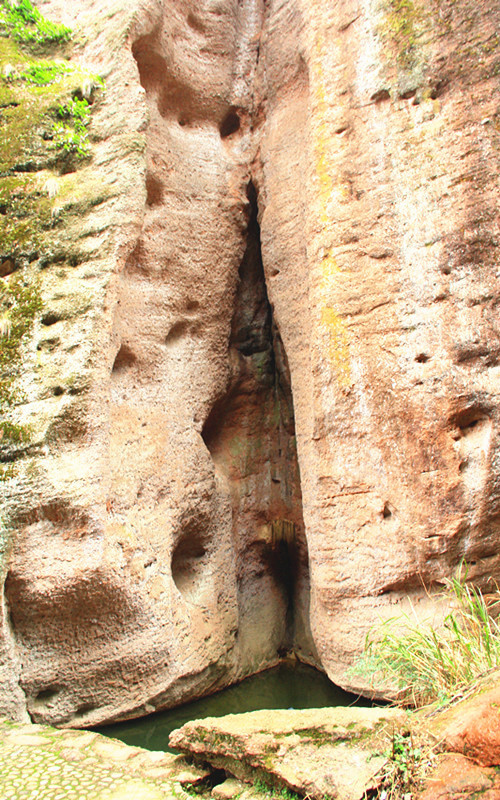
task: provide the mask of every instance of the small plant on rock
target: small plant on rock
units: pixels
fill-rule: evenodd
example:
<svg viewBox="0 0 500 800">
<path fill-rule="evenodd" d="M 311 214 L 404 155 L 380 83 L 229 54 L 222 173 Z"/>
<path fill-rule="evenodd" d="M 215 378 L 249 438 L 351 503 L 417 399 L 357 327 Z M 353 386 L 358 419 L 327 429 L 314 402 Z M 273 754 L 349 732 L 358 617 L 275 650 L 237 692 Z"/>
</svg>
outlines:
<svg viewBox="0 0 500 800">
<path fill-rule="evenodd" d="M 393 731 L 391 747 L 383 755 L 388 759 L 378 786 L 373 795 L 378 800 L 414 800 L 422 786 L 424 776 L 432 762 L 432 752 L 428 747 L 425 749 L 415 743 L 413 734 Z"/>
<path fill-rule="evenodd" d="M 54 23 L 44 17 L 37 8 L 33 6 L 30 0 L 18 0 L 18 2 L 10 2 L 10 0 L 0 0 L 0 25 L 18 42 L 22 44 L 36 45 L 40 48 L 55 45 L 59 45 L 69 41 L 72 35 L 71 29 L 62 24 Z"/>
<path fill-rule="evenodd" d="M 53 126 L 54 141 L 56 148 L 60 149 L 80 159 L 87 157 L 90 151 L 90 146 L 88 140 L 88 127 L 90 120 L 90 107 L 87 99 L 73 99 L 64 105 L 60 105 L 57 110 L 58 121 Z"/>
<path fill-rule="evenodd" d="M 68 64 L 48 61 L 43 62 L 33 62 L 18 76 L 27 83 L 37 86 L 46 86 L 59 81 L 62 77 L 70 72 L 71 68 Z"/>
</svg>

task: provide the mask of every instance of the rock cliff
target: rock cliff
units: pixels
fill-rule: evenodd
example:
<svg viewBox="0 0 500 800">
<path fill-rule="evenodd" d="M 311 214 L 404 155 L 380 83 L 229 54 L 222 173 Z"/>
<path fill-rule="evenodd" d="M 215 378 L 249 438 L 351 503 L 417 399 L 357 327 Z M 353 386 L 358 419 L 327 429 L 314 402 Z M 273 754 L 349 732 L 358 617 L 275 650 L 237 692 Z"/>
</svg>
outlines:
<svg viewBox="0 0 500 800">
<path fill-rule="evenodd" d="M 465 557 L 479 583 L 500 574 L 499 321 L 498 227 L 500 11 L 494 0 L 336 0 L 240 0 L 84 0 L 76 6 L 49 0 L 39 6 L 45 17 L 73 29 L 73 38 L 46 52 L 3 35 L 1 122 L 7 133 L 0 163 L 1 280 L 2 392 L 3 527 L 1 545 L 0 708 L 11 716 L 73 727 L 140 715 L 216 689 L 274 663 L 290 649 L 344 686 L 355 685 L 347 673 L 371 625 L 407 606 L 433 613 L 437 604 L 427 595 Z M 76 128 L 56 128 L 85 99 L 89 141 L 74 145 Z M 33 88 L 23 74 L 47 62 L 66 65 L 57 80 Z"/>
</svg>

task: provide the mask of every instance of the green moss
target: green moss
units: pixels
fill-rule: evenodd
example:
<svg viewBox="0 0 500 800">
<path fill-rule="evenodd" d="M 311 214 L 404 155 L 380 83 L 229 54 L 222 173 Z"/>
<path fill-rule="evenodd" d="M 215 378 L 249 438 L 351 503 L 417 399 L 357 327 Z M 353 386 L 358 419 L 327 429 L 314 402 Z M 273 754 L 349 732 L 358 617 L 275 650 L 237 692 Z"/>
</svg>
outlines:
<svg viewBox="0 0 500 800">
<path fill-rule="evenodd" d="M 16 43 L 12 39 L 5 36 L 0 36 L 0 61 L 4 64 L 9 64 L 13 65 L 15 63 L 20 64 L 25 63 L 29 60 L 27 55 L 26 55 L 21 51 Z"/>
<path fill-rule="evenodd" d="M 23 399 L 22 392 L 18 389 L 17 380 L 23 347 L 31 333 L 34 320 L 42 305 L 38 282 L 34 280 L 25 271 L 0 280 L 0 447 L 3 452 L 15 445 L 29 441 L 30 433 L 28 428 L 14 424 L 6 418 L 6 413 Z"/>
<path fill-rule="evenodd" d="M 30 84 L 41 86 L 45 86 L 60 80 L 65 75 L 72 71 L 70 65 L 65 63 L 48 61 L 46 62 L 33 62 L 24 70 L 19 75 L 19 80 L 23 80 Z"/>
<path fill-rule="evenodd" d="M 41 243 L 42 233 L 41 229 L 49 225 L 51 217 L 51 202 L 39 189 L 36 179 L 32 176 L 13 175 L 0 178 L 0 208 L 2 212 L 0 216 L 0 262 L 12 261 L 12 271 L 18 267 L 23 258 L 30 260 L 37 252 Z"/>
<path fill-rule="evenodd" d="M 54 127 L 61 124 L 73 132 L 78 125 L 84 128 L 80 133 L 86 136 L 90 113 L 87 100 L 91 98 L 96 90 L 104 85 L 100 77 L 62 61 L 54 61 L 43 57 L 29 58 L 14 40 L 0 36 L 0 106 L 0 122 L 2 126 L 2 136 L 0 140 L 0 176 L 19 170 L 26 172 L 60 164 L 66 169 L 68 147 L 57 138 L 62 133 Z M 80 105 L 85 106 L 84 112 L 80 113 Z"/>
<path fill-rule="evenodd" d="M 4 134 L 0 142 L 0 176 L 20 170 L 24 172 L 38 170 L 48 167 L 57 167 L 60 161 L 60 150 L 67 150 L 58 139 L 60 133 L 58 124 L 74 132 L 75 127 L 74 120 L 70 119 L 66 124 L 62 120 L 67 110 L 75 101 L 71 96 L 79 91 L 82 83 L 87 80 L 87 73 L 73 71 L 64 75 L 58 82 L 45 85 L 23 84 L 3 86 L 4 97 L 1 112 L 1 120 Z M 85 124 L 85 135 L 89 120 Z"/>
<path fill-rule="evenodd" d="M 22 0 L 14 5 L 10 0 L 0 0 L 0 180 L 0 463 L 0 481 L 13 475 L 13 462 L 30 441 L 32 434 L 27 426 L 19 425 L 11 415 L 13 410 L 25 400 L 18 381 L 36 318 L 42 309 L 41 292 L 42 265 L 51 263 L 46 241 L 47 232 L 55 226 L 64 224 L 58 213 L 60 207 L 55 199 L 61 187 L 71 190 L 70 214 L 99 203 L 107 196 L 102 186 L 92 186 L 91 197 L 85 197 L 88 181 L 81 186 L 78 175 L 54 175 L 58 172 L 66 173 L 82 157 L 91 155 L 87 140 L 91 109 L 90 103 L 95 90 L 103 85 L 101 79 L 65 61 L 55 61 L 43 56 L 43 51 L 65 43 L 71 32 L 63 26 L 47 22 L 29 0 Z M 86 312 L 92 300 L 83 292 L 63 299 L 54 311 L 62 319 Z M 77 143 L 67 140 L 57 125 L 77 134 Z M 72 379 L 68 392 L 79 392 L 79 383 Z"/>
<path fill-rule="evenodd" d="M 39 10 L 28 0 L 19 0 L 15 3 L 8 0 L 0 0 L 0 29 L 7 33 L 16 41 L 30 47 L 45 48 L 49 46 L 59 45 L 69 41 L 72 35 L 71 29 L 64 25 L 52 22 L 43 17 Z"/>
</svg>

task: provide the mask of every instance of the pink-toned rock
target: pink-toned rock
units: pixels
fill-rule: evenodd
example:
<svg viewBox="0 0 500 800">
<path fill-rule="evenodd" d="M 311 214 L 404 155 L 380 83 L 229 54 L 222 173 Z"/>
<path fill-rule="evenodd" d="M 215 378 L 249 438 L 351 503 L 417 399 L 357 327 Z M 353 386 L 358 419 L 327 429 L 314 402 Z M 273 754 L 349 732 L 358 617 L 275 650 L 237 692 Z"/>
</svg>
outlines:
<svg viewBox="0 0 500 800">
<path fill-rule="evenodd" d="M 495 770 L 479 766 L 461 754 L 446 754 L 439 756 L 437 766 L 426 779 L 424 789 L 418 796 L 418 800 L 466 800 L 479 797 L 488 800 L 500 800 L 500 780 Z"/>
<path fill-rule="evenodd" d="M 30 468 L 7 487 L 10 516 L 16 534 L 5 565 L 5 599 L 11 615 L 5 629 L 5 711 L 20 716 L 24 705 L 33 719 L 74 726 L 145 713 L 212 691 L 275 663 L 292 647 L 309 660 L 316 658 L 308 617 L 309 582 L 288 367 L 265 290 L 250 166 L 256 149 L 250 114 L 262 8 L 225 1 L 217 9 L 151 1 L 111 9 L 88 0 L 72 10 L 58 0 L 44 3 L 44 13 L 85 31 L 88 42 L 79 58 L 107 75 L 106 91 L 92 117 L 92 165 L 79 171 L 82 193 L 91 172 L 93 184 L 114 186 L 110 205 L 94 204 L 63 230 L 60 262 L 70 245 L 78 252 L 93 241 L 93 253 L 72 276 L 61 269 L 46 270 L 41 277 L 46 325 L 38 326 L 25 367 L 32 372 L 29 401 L 22 409 L 37 441 Z M 76 285 L 86 289 L 86 313 L 78 312 L 72 293 Z"/>
<path fill-rule="evenodd" d="M 417 615 L 432 615 L 437 608 L 422 586 L 439 583 L 464 556 L 471 564 L 470 577 L 485 583 L 499 572 L 500 501 L 498 467 L 499 334 L 496 319 L 500 285 L 496 268 L 498 241 L 498 159 L 496 47 L 489 49 L 499 20 L 497 3 L 442 3 L 438 14 L 429 2 L 397 10 L 394 3 L 318 2 L 271 4 L 263 26 L 259 75 L 262 84 L 261 133 L 257 171 L 263 258 L 269 294 L 290 364 L 304 513 L 311 572 L 311 625 L 322 664 L 334 681 L 359 688 L 363 679 L 346 676 L 346 667 L 356 658 L 372 625 L 409 609 L 408 595 Z M 472 29 L 484 56 L 476 58 L 469 47 Z"/>
<path fill-rule="evenodd" d="M 500 766 L 500 688 L 498 684 L 476 693 L 471 697 L 458 702 L 449 709 L 442 712 L 431 725 L 432 732 L 444 749 L 463 754 L 472 760 L 483 766 Z"/>
<path fill-rule="evenodd" d="M 46 0 L 42 12 L 81 31 L 72 59 L 106 75 L 106 90 L 92 111 L 92 160 L 73 173 L 58 174 L 49 162 L 33 178 L 58 182 L 40 252 L 25 254 L 27 275 L 38 278 L 43 304 L 18 371 L 22 398 L 11 413 L 32 432 L 30 445 L 8 453 L 18 469 L 5 487 L 1 559 L 0 708 L 12 716 L 76 726 L 139 715 L 207 693 L 273 664 L 290 648 L 343 685 L 366 689 L 366 680 L 347 675 L 372 625 L 407 608 L 409 594 L 416 614 L 443 613 L 422 585 L 437 585 L 465 557 L 470 563 L 470 577 L 482 583 L 499 574 L 500 498 L 498 420 L 498 172 L 497 34 L 500 10 L 495 0 L 394 3 L 228 0 L 195 4 L 187 0 L 84 0 L 77 4 Z"/>
</svg>

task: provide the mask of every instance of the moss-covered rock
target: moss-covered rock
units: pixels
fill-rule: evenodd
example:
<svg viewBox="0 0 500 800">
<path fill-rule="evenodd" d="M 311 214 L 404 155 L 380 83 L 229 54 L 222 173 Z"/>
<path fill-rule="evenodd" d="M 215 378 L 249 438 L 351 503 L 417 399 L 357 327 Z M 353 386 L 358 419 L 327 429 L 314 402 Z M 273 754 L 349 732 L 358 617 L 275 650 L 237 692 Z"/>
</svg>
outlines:
<svg viewBox="0 0 500 800">
<path fill-rule="evenodd" d="M 192 721 L 170 735 L 170 745 L 219 768 L 227 770 L 241 779 L 251 781 L 262 780 L 272 786 L 297 792 L 301 795 L 322 800 L 326 797 L 342 800 L 359 800 L 377 785 L 376 776 L 382 774 L 395 730 L 406 732 L 408 723 L 406 713 L 393 709 L 340 707 L 302 710 L 268 710 Z"/>
<path fill-rule="evenodd" d="M 105 188 L 78 179 L 77 167 L 91 156 L 88 134 L 92 99 L 103 81 L 87 71 L 72 64 L 61 48 L 72 37 L 69 28 L 46 20 L 28 0 L 16 5 L 3 0 L 0 4 L 0 122 L 2 133 L 0 140 L 0 373 L 0 457 L 5 464 L 2 477 L 12 476 L 12 463 L 21 448 L 29 445 L 32 431 L 30 426 L 15 421 L 15 407 L 25 399 L 18 378 L 36 322 L 42 310 L 48 265 L 61 260 L 74 264 L 84 259 L 56 245 L 68 218 L 102 202 L 108 195 Z M 85 312 L 89 307 L 89 293 L 60 294 L 44 315 L 66 319 Z"/>
</svg>

